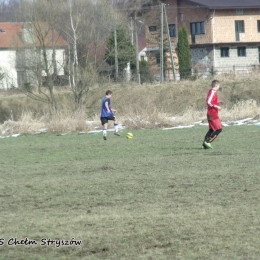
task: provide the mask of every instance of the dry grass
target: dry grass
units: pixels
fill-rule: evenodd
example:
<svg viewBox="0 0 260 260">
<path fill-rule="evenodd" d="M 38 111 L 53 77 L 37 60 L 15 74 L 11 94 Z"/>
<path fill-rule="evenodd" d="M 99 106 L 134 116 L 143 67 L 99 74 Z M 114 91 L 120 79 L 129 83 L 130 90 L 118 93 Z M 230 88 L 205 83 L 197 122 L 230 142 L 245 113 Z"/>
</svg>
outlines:
<svg viewBox="0 0 260 260">
<path fill-rule="evenodd" d="M 79 131 L 88 130 L 88 127 L 86 123 L 86 116 L 85 111 L 81 110 L 74 112 L 67 110 L 62 110 L 55 114 L 47 113 L 41 116 L 37 117 L 30 111 L 23 112 L 19 120 L 16 121 L 12 120 L 8 120 L 3 123 L 0 127 L 0 131 L 2 132 L 2 135 L 25 134 L 30 134 L 35 133 L 41 131 L 45 131 L 59 133 L 65 133 Z"/>
<path fill-rule="evenodd" d="M 45 120 L 46 124 L 46 128 L 53 132 L 57 132 L 61 133 L 68 132 L 72 132 L 79 131 L 88 130 L 88 127 L 86 123 L 86 111 L 82 109 L 72 112 L 69 110 L 62 110 L 57 113 L 50 116 L 51 115 L 46 115 Z M 49 121 L 48 119 L 49 116 Z"/>
<path fill-rule="evenodd" d="M 57 114 L 51 114 L 48 107 L 42 103 L 38 103 L 20 94 L 6 95 L 0 96 L 0 119 L 3 123 L 0 127 L 3 134 L 27 134 L 36 132 L 41 128 L 45 128 L 52 132 L 64 133 L 76 131 L 84 131 L 95 127 L 100 126 L 99 120 L 100 102 L 107 89 L 111 89 L 114 93 L 112 101 L 112 107 L 118 110 L 117 116 L 120 123 L 124 124 L 129 128 L 136 129 L 173 126 L 180 125 L 187 125 L 198 121 L 205 120 L 206 109 L 205 104 L 205 98 L 210 85 L 211 80 L 200 79 L 196 81 L 167 82 L 163 84 L 138 85 L 132 84 L 127 85 L 123 84 L 119 84 L 96 86 L 91 90 L 85 101 L 85 107 L 79 111 L 73 112 L 73 103 L 67 92 L 59 91 L 56 93 L 60 109 Z M 225 102 L 223 109 L 220 113 L 222 120 L 227 121 L 231 121 L 250 117 L 254 118 L 260 115 L 260 109 L 258 100 L 260 100 L 260 93 L 258 87 L 259 78 L 255 76 L 250 78 L 233 79 L 225 78 L 222 74 L 221 83 L 223 91 L 219 93 L 219 98 Z M 86 120 L 93 120 L 97 122 L 92 125 L 87 125 Z"/>
<path fill-rule="evenodd" d="M 223 120 L 228 121 L 236 120 L 245 118 L 249 117 L 254 118 L 260 115 L 260 107 L 256 100 L 250 99 L 251 100 L 240 101 L 234 105 L 231 109 L 226 109 L 226 108 L 221 111 L 221 116 Z"/>
<path fill-rule="evenodd" d="M 43 127 L 44 127 L 44 122 L 43 124 L 42 118 L 36 118 L 34 117 L 32 112 L 30 111 L 24 111 L 22 114 L 22 115 L 18 121 L 15 121 L 10 119 L 4 122 L 5 123 L 1 125 L 0 129 L 2 133 L 2 135 L 11 135 L 21 133 L 26 134 L 30 134 L 37 131 L 39 129 Z"/>
<path fill-rule="evenodd" d="M 170 115 L 159 111 L 154 108 L 151 110 L 148 109 L 144 110 L 139 110 L 135 113 L 130 113 L 123 119 L 123 123 L 128 126 L 127 127 L 135 129 L 148 128 L 162 127 L 183 125 L 187 125 L 206 120 L 206 109 L 202 110 L 191 109 L 191 107 L 182 113 L 175 115 Z M 219 113 L 222 120 L 226 122 L 232 122 L 235 120 L 243 119 L 248 117 L 255 118 L 259 117 L 260 113 L 260 107 L 256 100 L 246 100 L 244 101 L 240 101 L 233 105 L 231 109 L 224 107 Z"/>
<path fill-rule="evenodd" d="M 172 120 L 169 115 L 166 114 L 162 112 L 158 111 L 158 109 L 154 107 L 155 108 L 145 108 L 135 109 L 132 111 L 126 114 L 121 120 L 123 120 L 123 124 L 127 126 L 128 128 L 137 129 L 153 129 L 151 128 L 159 127 L 168 126 L 172 124 Z"/>
</svg>

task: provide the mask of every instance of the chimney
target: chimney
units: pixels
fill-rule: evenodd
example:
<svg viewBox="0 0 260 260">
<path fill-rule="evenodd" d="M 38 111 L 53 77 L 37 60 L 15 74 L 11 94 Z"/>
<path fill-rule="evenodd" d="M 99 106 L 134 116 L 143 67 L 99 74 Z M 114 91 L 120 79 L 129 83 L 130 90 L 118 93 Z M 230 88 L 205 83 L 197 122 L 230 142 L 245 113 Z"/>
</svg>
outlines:
<svg viewBox="0 0 260 260">
<path fill-rule="evenodd" d="M 26 44 L 33 44 L 34 42 L 33 28 L 31 23 L 30 22 L 26 22 L 25 24 L 24 22 L 22 29 L 23 29 L 22 32 L 23 42 Z"/>
</svg>

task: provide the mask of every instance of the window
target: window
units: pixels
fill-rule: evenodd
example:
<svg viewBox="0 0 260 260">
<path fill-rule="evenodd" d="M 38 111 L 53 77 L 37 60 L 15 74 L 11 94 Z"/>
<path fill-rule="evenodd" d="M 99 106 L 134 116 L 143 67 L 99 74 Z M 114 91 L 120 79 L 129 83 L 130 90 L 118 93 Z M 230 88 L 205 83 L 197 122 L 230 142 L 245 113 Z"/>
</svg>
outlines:
<svg viewBox="0 0 260 260">
<path fill-rule="evenodd" d="M 17 79 L 18 87 L 22 87 L 27 80 L 26 79 L 26 71 L 17 71 Z"/>
<path fill-rule="evenodd" d="M 244 33 L 245 32 L 244 27 L 244 21 L 242 20 L 238 20 L 240 21 L 235 21 L 235 33 L 236 41 L 240 41 L 240 33 Z"/>
<path fill-rule="evenodd" d="M 222 47 L 221 49 L 220 47 L 221 57 L 229 57 L 229 47 Z"/>
<path fill-rule="evenodd" d="M 19 49 L 16 53 L 16 67 L 17 67 L 21 68 L 25 66 L 25 52 L 22 48 L 20 51 Z"/>
<path fill-rule="evenodd" d="M 244 21 L 242 20 L 238 20 L 240 21 L 235 21 L 235 32 L 242 33 L 244 33 L 245 32 L 244 27 Z"/>
<path fill-rule="evenodd" d="M 195 23 L 191 23 L 190 26 L 191 33 L 192 35 L 196 35 L 205 34 L 204 23 L 205 22 L 197 22 Z"/>
<path fill-rule="evenodd" d="M 175 24 L 169 24 L 169 31 L 170 37 L 176 37 L 176 29 Z"/>
<path fill-rule="evenodd" d="M 257 24 L 258 33 L 260 33 L 260 19 L 259 21 L 258 19 Z"/>
<path fill-rule="evenodd" d="M 158 50 L 155 54 L 156 62 L 156 64 L 160 64 L 160 53 Z"/>
<path fill-rule="evenodd" d="M 243 9 L 236 9 L 236 14 L 241 15 L 243 15 L 244 11 L 243 13 Z"/>
<path fill-rule="evenodd" d="M 237 53 L 238 57 L 245 57 L 246 55 L 246 47 L 238 47 L 237 49 Z"/>
<path fill-rule="evenodd" d="M 155 32 L 157 30 L 156 26 L 149 26 L 149 32 Z"/>
<path fill-rule="evenodd" d="M 21 49 L 16 52 L 16 67 L 21 68 L 28 67 L 32 67 L 36 66 L 36 57 L 37 59 L 36 53 L 32 50 L 34 49 Z"/>
</svg>

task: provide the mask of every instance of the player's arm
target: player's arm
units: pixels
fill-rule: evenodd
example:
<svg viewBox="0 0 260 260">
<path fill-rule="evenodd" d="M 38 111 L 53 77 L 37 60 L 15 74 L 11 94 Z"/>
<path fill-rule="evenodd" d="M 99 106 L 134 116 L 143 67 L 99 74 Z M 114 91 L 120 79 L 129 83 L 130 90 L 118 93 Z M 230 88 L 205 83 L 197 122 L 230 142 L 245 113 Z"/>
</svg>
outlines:
<svg viewBox="0 0 260 260">
<path fill-rule="evenodd" d="M 218 106 L 225 103 L 222 101 L 218 101 L 216 108 L 219 110 L 223 109 L 220 107 L 222 106 Z"/>
<path fill-rule="evenodd" d="M 106 110 L 107 108 L 107 113 L 111 113 L 110 112 L 108 101 L 106 101 L 105 104 Z"/>
</svg>

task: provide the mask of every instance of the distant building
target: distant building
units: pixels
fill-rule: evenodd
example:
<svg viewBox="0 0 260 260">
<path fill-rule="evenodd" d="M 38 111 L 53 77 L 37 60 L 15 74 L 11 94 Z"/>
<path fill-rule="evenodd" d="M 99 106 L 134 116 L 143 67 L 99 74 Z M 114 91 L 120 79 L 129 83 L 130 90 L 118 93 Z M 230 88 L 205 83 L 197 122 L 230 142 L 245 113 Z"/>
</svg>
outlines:
<svg viewBox="0 0 260 260">
<path fill-rule="evenodd" d="M 197 71 L 201 74 L 207 75 L 210 69 L 213 68 L 220 72 L 241 71 L 248 71 L 259 65 L 260 61 L 259 57 L 260 49 L 260 0 L 220 0 L 216 1 L 204 0 L 194 0 L 192 1 L 184 0 L 179 1 L 179 2 L 179 9 L 181 16 L 180 25 L 184 25 L 189 28 L 190 34 L 191 59 L 193 71 Z"/>
<path fill-rule="evenodd" d="M 53 30 L 47 25 L 41 25 L 46 27 L 46 35 L 41 39 L 37 38 L 31 23 L 18 23 L 8 22 L 6 23 L 0 23 L 0 73 L 4 75 L 1 81 L 0 79 L 0 88 L 5 89 L 16 88 L 21 86 L 25 83 L 34 83 L 42 77 L 46 75 L 45 67 L 43 65 L 42 45 L 44 44 L 47 54 L 48 69 L 54 74 L 59 75 L 64 75 L 65 57 L 65 51 L 68 44 L 57 31 Z M 40 39 L 42 42 L 40 45 Z"/>
<path fill-rule="evenodd" d="M 161 17 L 161 10 L 159 5 L 157 5 L 148 10 L 144 13 L 142 20 L 145 24 L 145 35 L 147 44 L 145 49 L 147 55 L 147 59 L 150 64 L 151 72 L 158 81 L 160 78 L 160 51 Z M 177 19 L 178 15 L 177 0 L 175 1 L 165 0 L 167 1 L 162 1 L 166 4 L 167 22 L 168 22 L 169 34 L 171 42 L 172 51 L 174 59 L 174 63 L 178 63 L 177 50 L 177 29 L 178 21 Z M 174 80 L 173 71 L 170 59 L 169 50 L 166 54 L 166 60 L 164 63 L 165 78 L 169 80 Z M 166 34 L 166 29 L 164 25 L 164 39 L 165 47 L 169 47 L 169 43 Z M 179 79 L 178 71 L 177 69 L 177 76 Z M 165 19 L 164 24 L 165 26 Z"/>
<path fill-rule="evenodd" d="M 192 72 L 207 76 L 212 69 L 216 70 L 220 73 L 227 72 L 249 71 L 259 66 L 260 62 L 260 0 L 163 0 L 167 12 L 168 24 L 172 46 L 172 52 L 175 58 L 176 69 L 178 73 L 178 59 L 177 55 L 178 29 L 182 26 L 186 26 L 189 36 L 189 40 L 191 52 Z M 160 44 L 160 29 L 161 25 L 160 10 L 160 6 L 155 6 L 143 14 L 142 20 L 145 24 L 146 30 L 145 38 L 147 44 L 145 50 L 154 75 L 158 77 L 159 72 L 160 58 L 159 52 Z M 171 81 L 173 77 L 171 70 L 170 60 L 167 58 L 166 67 L 166 78 Z M 167 39 L 164 35 L 164 41 L 167 45 Z"/>
</svg>

